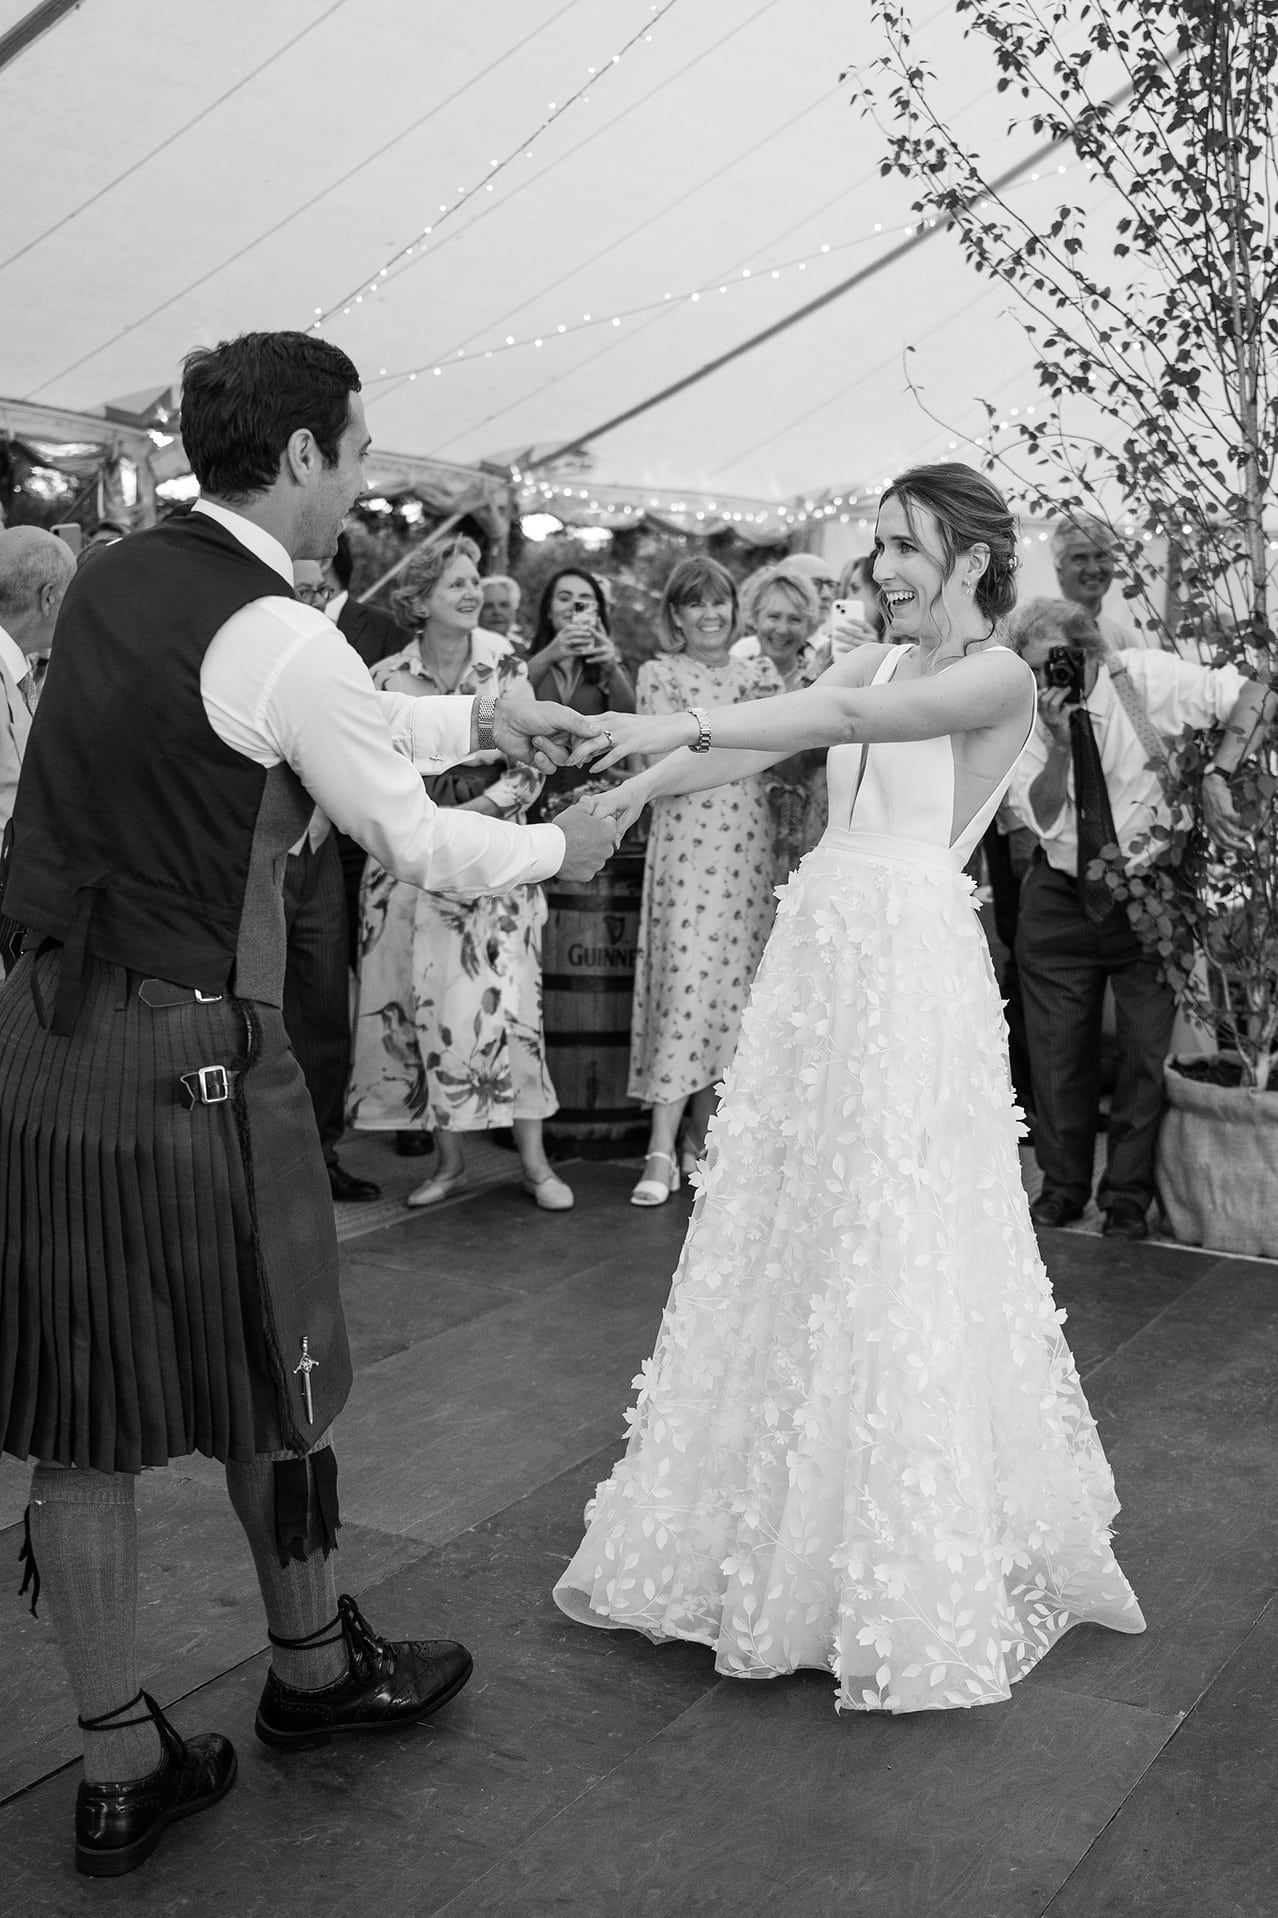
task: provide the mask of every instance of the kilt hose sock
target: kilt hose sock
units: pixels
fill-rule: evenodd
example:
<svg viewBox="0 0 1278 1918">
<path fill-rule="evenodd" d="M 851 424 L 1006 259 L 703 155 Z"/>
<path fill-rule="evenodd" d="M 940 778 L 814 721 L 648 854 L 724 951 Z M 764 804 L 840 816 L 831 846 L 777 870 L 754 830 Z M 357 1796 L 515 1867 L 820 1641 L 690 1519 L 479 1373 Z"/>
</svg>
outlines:
<svg viewBox="0 0 1278 1918">
<path fill-rule="evenodd" d="M 115 1712 L 136 1698 L 137 1527 L 134 1477 L 38 1463 L 33 1473 L 29 1516 L 32 1546 L 80 1716 L 88 1719 Z M 163 1755 L 153 1721 L 83 1732 L 85 1778 L 91 1782 L 121 1782 L 144 1777 L 158 1766 Z"/>
<path fill-rule="evenodd" d="M 302 1638 L 333 1622 L 337 1613 L 336 1587 L 330 1560 L 323 1546 L 323 1527 L 312 1489 L 307 1519 L 307 1557 L 281 1559 L 277 1535 L 275 1462 L 292 1460 L 293 1454 L 282 1452 L 226 1463 L 226 1480 L 231 1503 L 249 1540 L 269 1629 L 281 1638 Z M 348 1662 L 344 1640 L 304 1651 L 272 1646 L 272 1666 L 281 1683 L 302 1690 L 316 1690 L 345 1678 Z M 316 1450 L 328 1444 L 325 1437 Z"/>
<path fill-rule="evenodd" d="M 136 1699 L 139 1689 L 136 1652 L 137 1582 L 137 1522 L 134 1476 L 40 1463 L 33 1470 L 29 1514 L 32 1549 L 80 1717 L 87 1719 L 113 1714 Z M 333 1622 L 337 1612 L 335 1580 L 321 1546 L 322 1524 L 317 1513 L 309 1516 L 314 1548 L 308 1557 L 280 1563 L 276 1534 L 274 1461 L 293 1457 L 285 1452 L 225 1466 L 230 1500 L 249 1541 L 269 1627 L 280 1637 L 303 1637 Z M 120 1782 L 143 1778 L 158 1766 L 163 1755 L 153 1722 L 83 1731 L 84 1773 L 88 1782 Z M 344 1642 L 301 1651 L 273 1648 L 272 1663 L 281 1682 L 299 1689 L 318 1689 L 343 1679 L 348 1663 Z"/>
</svg>

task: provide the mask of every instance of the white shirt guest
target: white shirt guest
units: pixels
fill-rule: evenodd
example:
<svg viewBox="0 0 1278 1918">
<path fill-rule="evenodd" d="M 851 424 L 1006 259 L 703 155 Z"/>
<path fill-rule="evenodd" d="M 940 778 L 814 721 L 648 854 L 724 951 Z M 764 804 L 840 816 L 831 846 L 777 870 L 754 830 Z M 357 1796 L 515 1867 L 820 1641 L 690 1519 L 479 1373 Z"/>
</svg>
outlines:
<svg viewBox="0 0 1278 1918">
<path fill-rule="evenodd" d="M 1155 731 L 1170 744 L 1187 727 L 1223 726 L 1249 681 L 1233 666 L 1206 668 L 1163 651 L 1123 649 L 1113 656 L 1125 669 Z M 1168 824 L 1169 813 L 1157 772 L 1148 762 L 1149 756 L 1115 690 L 1108 664 L 1099 660 L 1085 707 L 1091 716 L 1120 845 L 1125 849 L 1157 820 Z M 1064 796 L 1054 818 L 1047 820 L 1036 814 L 1028 795 L 1047 765 L 1052 742 L 1046 724 L 1039 719 L 1013 776 L 1010 798 L 1020 822 L 1036 833 L 1049 865 L 1073 876 L 1077 868 L 1077 838 L 1072 765 L 1066 770 Z"/>
</svg>

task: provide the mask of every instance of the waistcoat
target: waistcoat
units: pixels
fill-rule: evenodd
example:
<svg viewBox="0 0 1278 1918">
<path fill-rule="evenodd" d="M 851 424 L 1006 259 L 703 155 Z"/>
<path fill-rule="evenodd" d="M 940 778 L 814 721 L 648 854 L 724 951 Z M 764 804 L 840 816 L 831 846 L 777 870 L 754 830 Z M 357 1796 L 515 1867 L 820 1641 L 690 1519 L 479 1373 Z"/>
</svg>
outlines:
<svg viewBox="0 0 1278 1918">
<path fill-rule="evenodd" d="M 281 576 L 206 515 L 190 513 L 129 537 L 96 556 L 69 585 L 56 628 L 47 680 L 27 746 L 15 806 L 2 909 L 10 919 L 64 946 L 63 971 L 77 975 L 85 954 L 205 991 L 281 1004 L 285 945 L 282 886 L 285 856 L 306 825 L 313 803 L 289 767 L 264 768 L 220 740 L 208 720 L 199 688 L 202 660 L 217 630 L 242 607 L 264 596 L 292 597 Z"/>
</svg>

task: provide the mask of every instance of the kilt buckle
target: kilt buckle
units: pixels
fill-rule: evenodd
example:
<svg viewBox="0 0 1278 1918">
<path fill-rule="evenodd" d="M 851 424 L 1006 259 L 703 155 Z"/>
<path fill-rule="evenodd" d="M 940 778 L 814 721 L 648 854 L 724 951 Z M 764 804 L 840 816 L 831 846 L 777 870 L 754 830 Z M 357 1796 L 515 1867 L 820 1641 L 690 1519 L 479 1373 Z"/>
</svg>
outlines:
<svg viewBox="0 0 1278 1918">
<path fill-rule="evenodd" d="M 202 1067 L 180 1075 L 180 1082 L 186 1095 L 189 1107 L 193 1108 L 198 1103 L 209 1105 L 226 1102 L 230 1096 L 230 1081 L 227 1069 L 219 1064 Z"/>
<path fill-rule="evenodd" d="M 222 994 L 206 994 L 199 989 L 155 978 L 148 978 L 141 981 L 137 988 L 139 998 L 152 1009 L 164 1009 L 181 1005 L 218 1003 L 222 999 Z"/>
</svg>

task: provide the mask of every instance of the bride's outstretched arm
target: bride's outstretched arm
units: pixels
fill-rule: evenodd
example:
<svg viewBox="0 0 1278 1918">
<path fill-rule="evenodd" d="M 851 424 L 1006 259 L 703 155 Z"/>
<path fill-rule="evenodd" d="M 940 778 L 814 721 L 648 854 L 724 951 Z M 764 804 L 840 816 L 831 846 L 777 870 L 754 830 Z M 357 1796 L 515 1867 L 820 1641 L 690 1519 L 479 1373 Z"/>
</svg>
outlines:
<svg viewBox="0 0 1278 1918">
<path fill-rule="evenodd" d="M 681 796 L 736 782 L 762 772 L 787 756 L 783 751 L 770 752 L 716 749 L 698 755 L 681 748 L 654 760 L 647 768 L 605 793 L 588 796 L 582 803 L 597 815 L 615 819 L 623 832 L 647 805 L 657 798 Z"/>
<path fill-rule="evenodd" d="M 707 715 L 713 747 L 768 756 L 766 764 L 801 750 L 843 744 L 921 739 L 999 726 L 1027 707 L 1028 677 L 1026 666 L 1003 648 L 960 661 L 934 677 L 894 681 L 878 686 L 847 685 L 831 673 L 811 688 L 717 710 Z M 592 761 L 600 770 L 631 753 L 668 754 L 695 744 L 700 736 L 699 720 L 687 712 L 658 716 L 604 715 L 604 725 L 613 742 L 610 750 Z M 698 783 L 709 786 L 743 774 L 721 770 Z M 580 746 L 573 760 L 590 758 L 597 740 Z"/>
</svg>

